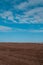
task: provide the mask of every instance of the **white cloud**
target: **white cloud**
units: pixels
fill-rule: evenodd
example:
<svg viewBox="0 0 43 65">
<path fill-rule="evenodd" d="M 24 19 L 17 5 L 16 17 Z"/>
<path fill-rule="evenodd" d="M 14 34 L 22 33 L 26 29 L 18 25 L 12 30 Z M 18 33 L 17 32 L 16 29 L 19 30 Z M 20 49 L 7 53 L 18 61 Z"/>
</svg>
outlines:
<svg viewBox="0 0 43 65">
<path fill-rule="evenodd" d="M 10 27 L 0 25 L 0 31 L 11 31 L 13 29 Z"/>
<path fill-rule="evenodd" d="M 17 23 L 14 19 L 13 13 L 10 11 L 5 11 L 2 13 L 0 13 L 0 15 L 3 19 L 7 20 L 5 19 L 10 20 L 13 21 L 11 22 Z"/>
<path fill-rule="evenodd" d="M 40 8 L 31 9 L 33 10 L 24 12 L 24 15 L 16 15 L 16 17 L 15 18 L 19 20 L 19 23 L 30 23 L 28 24 L 33 23 L 33 24 L 36 23 L 43 23 L 43 7 L 38 7 Z"/>
<path fill-rule="evenodd" d="M 25 17 L 26 19 L 27 17 L 29 21 L 30 18 L 30 22 L 35 23 L 43 23 L 43 7 L 39 7 L 41 8 L 37 8 L 33 9 L 30 11 L 25 12 L 24 18 Z M 29 16 L 34 16 L 32 18 L 30 17 L 29 19 Z M 35 15 L 35 13 L 36 13 L 36 14 Z"/>
<path fill-rule="evenodd" d="M 26 9 L 27 5 L 28 7 L 28 2 L 24 2 L 20 3 L 17 7 L 16 5 L 17 8 L 22 10 L 23 8 L 23 10 Z"/>
<path fill-rule="evenodd" d="M 43 7 L 37 7 L 39 8 L 35 8 L 29 11 L 24 12 L 25 15 L 29 16 L 34 14 L 35 13 L 39 14 L 42 13 L 43 15 Z"/>
<path fill-rule="evenodd" d="M 12 10 L 17 9 L 15 10 L 19 11 L 19 9 L 24 11 L 24 15 L 22 15 L 15 13 L 16 17 L 15 15 L 15 18 L 12 11 L 5 11 L 2 13 L 0 13 L 0 17 L 1 17 L 6 20 L 10 20 L 15 23 L 22 23 L 20 24 L 25 23 L 29 23 L 27 24 L 34 23 L 32 24 L 37 23 L 43 23 L 43 7 L 39 7 L 41 6 L 38 7 L 39 4 L 42 5 L 43 5 L 43 0 L 28 0 L 24 2 L 20 2 L 22 3 L 15 5 L 14 3 L 12 7 L 15 7 L 13 8 L 15 9 L 11 8 Z M 34 6 L 34 8 L 32 10 L 32 6 Z M 15 0 L 13 1 L 11 2 L 13 2 L 17 1 Z M 18 19 L 18 21 L 15 20 Z M 37 7 L 35 7 L 36 5 Z M 6 0 L 6 1 L 7 1 L 8 0 Z M 17 14 L 17 15 L 16 16 L 16 14 Z M 33 17 L 30 17 L 31 16 Z"/>
<path fill-rule="evenodd" d="M 5 12 L 1 13 L 0 14 L 1 17 L 6 19 L 8 17 L 12 15 L 12 12 L 8 11 L 3 11 Z"/>
<path fill-rule="evenodd" d="M 43 7 L 38 7 L 39 4 L 42 5 L 43 5 L 43 0 L 29 0 L 24 2 L 23 2 L 16 6 L 16 8 L 24 11 L 24 15 L 17 15 L 15 18 L 19 20 L 19 23 L 43 23 Z M 33 10 L 32 7 L 32 6 L 34 6 Z M 32 16 L 34 17 L 29 17 Z M 36 5 L 37 7 L 35 7 Z M 28 7 L 28 8 L 27 9 L 27 7 Z M 31 9 L 30 10 L 30 8 L 31 8 Z"/>
<path fill-rule="evenodd" d="M 43 5 L 43 0 L 29 0 L 24 2 L 23 2 L 16 6 L 16 8 L 21 9 L 19 10 L 24 10 L 25 8 L 25 11 L 28 6 L 30 8 L 32 6 L 37 6 L 39 4 Z"/>
<path fill-rule="evenodd" d="M 30 6 L 33 5 L 41 4 L 42 3 L 43 5 L 43 0 L 28 0 Z"/>
</svg>

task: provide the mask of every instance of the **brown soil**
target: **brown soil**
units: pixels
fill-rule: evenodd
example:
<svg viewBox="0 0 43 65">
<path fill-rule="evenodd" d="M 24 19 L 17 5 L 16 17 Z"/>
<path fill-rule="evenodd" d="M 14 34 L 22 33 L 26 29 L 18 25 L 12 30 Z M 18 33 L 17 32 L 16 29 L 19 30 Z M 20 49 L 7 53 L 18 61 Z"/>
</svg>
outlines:
<svg viewBox="0 0 43 65">
<path fill-rule="evenodd" d="M 35 44 L 31 43 L 30 44 L 28 43 L 23 43 L 25 44 L 21 43 L 0 43 L 0 65 L 43 65 L 43 44 L 36 44 L 34 43 Z"/>
</svg>

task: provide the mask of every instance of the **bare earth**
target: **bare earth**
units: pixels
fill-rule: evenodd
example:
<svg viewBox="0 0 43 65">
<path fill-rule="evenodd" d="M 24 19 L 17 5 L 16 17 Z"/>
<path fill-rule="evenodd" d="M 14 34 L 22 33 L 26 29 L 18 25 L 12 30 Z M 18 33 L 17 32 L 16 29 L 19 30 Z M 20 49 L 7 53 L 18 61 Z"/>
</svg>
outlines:
<svg viewBox="0 0 43 65">
<path fill-rule="evenodd" d="M 36 43 L 32 44 L 34 43 L 28 44 L 30 43 L 23 43 L 25 44 L 21 43 L 0 43 L 0 65 L 43 65 L 43 44 L 34 44 Z"/>
</svg>

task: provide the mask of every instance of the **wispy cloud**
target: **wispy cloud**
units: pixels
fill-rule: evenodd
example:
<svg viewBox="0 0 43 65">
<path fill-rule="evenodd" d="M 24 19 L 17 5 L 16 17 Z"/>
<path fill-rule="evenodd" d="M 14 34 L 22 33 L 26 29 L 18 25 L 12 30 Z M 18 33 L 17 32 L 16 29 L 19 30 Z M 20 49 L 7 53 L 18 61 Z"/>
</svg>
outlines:
<svg viewBox="0 0 43 65">
<path fill-rule="evenodd" d="M 27 24 L 31 23 L 35 24 L 33 23 L 43 23 L 43 7 L 39 7 L 41 8 L 37 8 L 30 10 L 32 11 L 28 11 L 24 12 L 24 15 L 16 15 L 16 17 L 15 18 L 19 20 L 19 23 L 29 23 Z"/>
<path fill-rule="evenodd" d="M 1 17 L 6 20 L 9 20 L 13 22 L 17 23 L 14 19 L 13 13 L 10 11 L 5 11 L 2 13 L 0 13 L 0 17 Z"/>
<path fill-rule="evenodd" d="M 13 28 L 6 26 L 0 25 L 0 32 L 11 32 L 9 31 L 14 32 L 43 32 L 43 28 L 37 29 L 28 29 L 16 28 L 17 27 Z"/>
<path fill-rule="evenodd" d="M 43 23 L 43 0 L 30 0 L 23 2 L 16 6 L 17 8 L 18 9 L 24 11 L 24 15 L 17 14 L 19 15 L 16 16 L 16 20 L 17 18 L 20 22 L 18 23 Z"/>
<path fill-rule="evenodd" d="M 14 23 L 18 23 L 22 24 L 25 23 L 29 24 L 33 23 L 31 24 L 38 23 L 42 23 L 43 25 L 43 0 L 26 0 L 22 2 L 15 0 L 14 0 L 10 2 L 11 1 L 9 0 L 5 0 L 6 2 L 4 3 L 8 2 L 6 3 L 11 2 L 10 3 L 9 7 L 10 6 L 7 11 L 5 6 L 5 9 L 6 10 L 2 9 L 0 9 L 1 13 L 0 11 L 0 17 L 4 18 L 3 19 L 12 21 Z M 23 12 L 22 16 L 21 13 L 21 12 Z M 18 1 L 19 4 L 17 4 Z M 1 11 L 3 10 L 5 11 Z M 2 0 L 2 2 L 3 2 L 3 1 Z M 8 7 L 8 4 L 7 5 Z"/>
<path fill-rule="evenodd" d="M 39 7 L 41 8 L 37 8 L 33 9 L 30 11 L 25 12 L 25 13 L 24 17 L 28 19 L 29 22 L 34 23 L 43 23 L 43 7 Z"/>
<path fill-rule="evenodd" d="M 38 6 L 39 5 L 43 5 L 43 0 L 28 0 L 24 2 L 22 2 L 18 5 L 16 7 L 21 10 L 25 10 L 23 9 L 27 10 L 26 9 L 28 10 L 29 9 L 30 11 L 30 8 L 34 7 L 34 8 Z M 28 6 L 28 9 L 27 8 Z"/>
<path fill-rule="evenodd" d="M 18 10 L 19 9 L 22 10 L 26 10 L 27 5 L 28 7 L 28 2 L 24 1 L 26 2 L 23 2 L 16 6 Z"/>
<path fill-rule="evenodd" d="M 12 28 L 7 26 L 4 26 L 0 25 L 0 31 L 12 31 Z"/>
</svg>

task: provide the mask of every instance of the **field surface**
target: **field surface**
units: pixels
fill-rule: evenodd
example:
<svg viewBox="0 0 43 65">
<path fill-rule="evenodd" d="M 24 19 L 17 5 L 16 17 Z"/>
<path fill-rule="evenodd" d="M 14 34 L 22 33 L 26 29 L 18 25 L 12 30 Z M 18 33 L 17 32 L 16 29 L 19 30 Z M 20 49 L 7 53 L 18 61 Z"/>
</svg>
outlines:
<svg viewBox="0 0 43 65">
<path fill-rule="evenodd" d="M 25 44 L 21 43 L 0 43 L 0 65 L 43 65 L 43 44 L 39 44 L 31 43 L 23 43 Z"/>
</svg>

